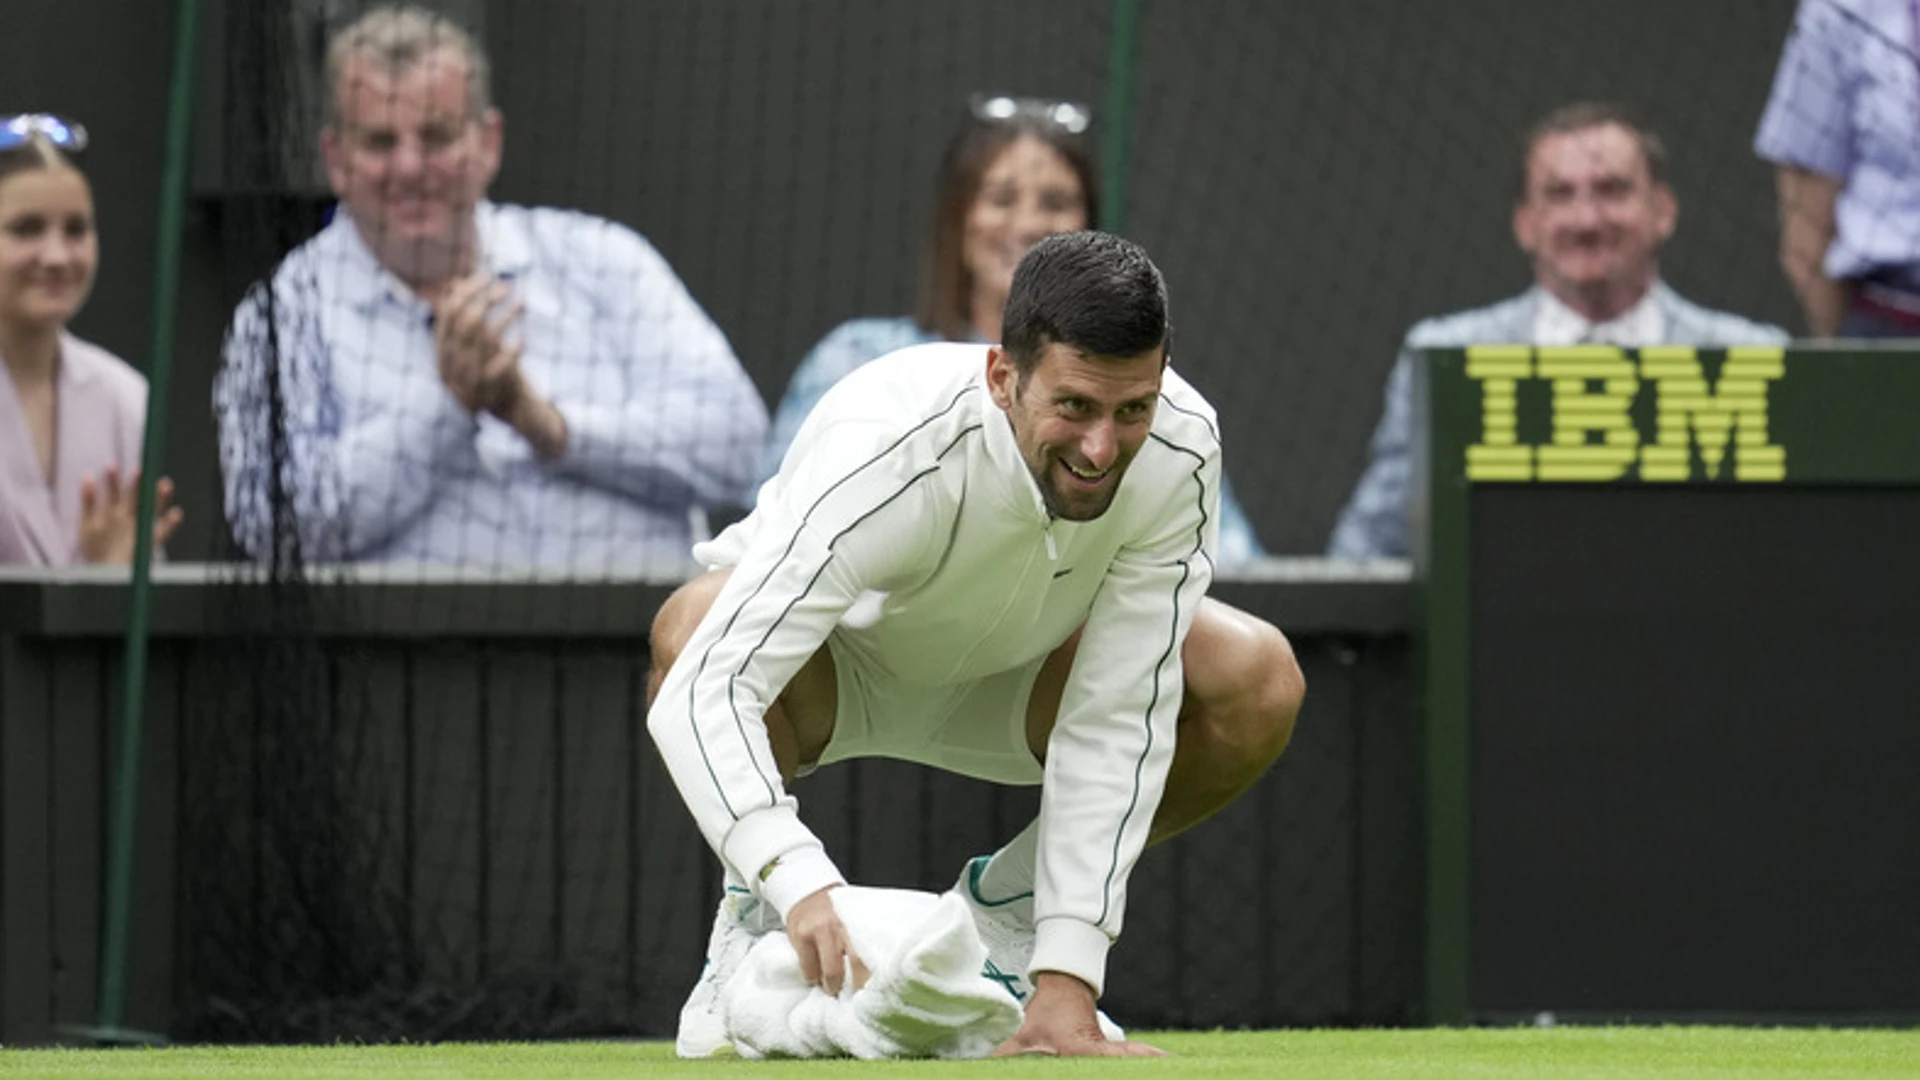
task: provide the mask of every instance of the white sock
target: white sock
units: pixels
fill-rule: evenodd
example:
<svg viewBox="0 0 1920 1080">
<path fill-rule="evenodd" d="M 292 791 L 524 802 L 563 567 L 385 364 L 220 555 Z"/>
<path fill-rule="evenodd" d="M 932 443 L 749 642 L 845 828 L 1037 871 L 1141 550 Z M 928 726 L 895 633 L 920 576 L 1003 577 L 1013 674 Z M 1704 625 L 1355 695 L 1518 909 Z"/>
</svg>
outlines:
<svg viewBox="0 0 1920 1080">
<path fill-rule="evenodd" d="M 981 899 L 989 901 L 1003 901 L 1031 894 L 1034 888 L 1039 828 L 1037 818 L 1009 842 L 991 856 L 981 877 L 979 891 Z"/>
</svg>

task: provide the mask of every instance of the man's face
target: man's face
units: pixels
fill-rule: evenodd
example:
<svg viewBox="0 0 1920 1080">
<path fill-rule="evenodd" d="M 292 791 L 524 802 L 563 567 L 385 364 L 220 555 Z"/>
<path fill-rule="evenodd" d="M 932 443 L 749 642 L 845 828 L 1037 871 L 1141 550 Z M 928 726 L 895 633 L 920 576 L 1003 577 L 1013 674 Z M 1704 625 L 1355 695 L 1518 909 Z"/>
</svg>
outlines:
<svg viewBox="0 0 1920 1080">
<path fill-rule="evenodd" d="M 459 246 L 468 242 L 473 211 L 499 168 L 502 126 L 497 111 L 475 116 L 469 108 L 467 65 L 457 49 L 443 47 L 425 55 L 420 62 L 397 72 L 359 55 L 348 58 L 338 87 L 338 122 L 323 133 L 322 146 L 332 188 L 383 264 L 405 280 L 439 276 L 460 262 Z"/>
<path fill-rule="evenodd" d="M 1125 471 L 1146 440 L 1155 414 L 1166 357 L 1161 347 L 1133 357 L 1094 359 L 1065 344 L 1049 343 L 1024 386 L 1011 356 L 998 345 L 989 349 L 988 382 L 995 403 L 1008 414 L 1022 456 L 1050 513 L 1065 520 L 1084 521 L 1099 517 L 1111 505 Z"/>
<path fill-rule="evenodd" d="M 1678 205 L 1670 188 L 1653 180 L 1644 153 L 1633 133 L 1620 125 L 1610 123 L 1575 131 L 1545 135 L 1528 156 L 1525 191 L 1513 219 L 1518 245 L 1532 257 L 1539 282 L 1562 298 L 1604 290 L 1641 291 L 1651 284 L 1657 272 L 1657 251 L 1673 229 Z"/>
</svg>

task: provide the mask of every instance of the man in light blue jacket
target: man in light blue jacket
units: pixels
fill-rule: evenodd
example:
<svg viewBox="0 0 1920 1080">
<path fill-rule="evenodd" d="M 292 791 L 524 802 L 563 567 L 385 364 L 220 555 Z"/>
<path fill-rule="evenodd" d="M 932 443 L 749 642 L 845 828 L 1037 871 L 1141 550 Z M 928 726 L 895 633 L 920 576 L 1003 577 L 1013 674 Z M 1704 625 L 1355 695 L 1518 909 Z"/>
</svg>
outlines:
<svg viewBox="0 0 1920 1080">
<path fill-rule="evenodd" d="M 1371 442 L 1369 464 L 1340 516 L 1329 545 L 1329 556 L 1356 559 L 1405 557 L 1410 551 L 1408 512 L 1413 367 L 1421 349 L 1498 343 L 1728 346 L 1785 343 L 1785 330 L 1689 303 L 1659 279 L 1658 254 L 1677 220 L 1677 199 L 1667 180 L 1667 154 L 1660 140 L 1623 109 L 1611 104 L 1577 103 L 1555 110 L 1529 131 L 1521 164 L 1521 186 L 1513 223 L 1516 241 L 1533 262 L 1536 284 L 1518 296 L 1490 306 L 1423 320 L 1410 329 L 1387 384 L 1384 410 Z"/>
</svg>

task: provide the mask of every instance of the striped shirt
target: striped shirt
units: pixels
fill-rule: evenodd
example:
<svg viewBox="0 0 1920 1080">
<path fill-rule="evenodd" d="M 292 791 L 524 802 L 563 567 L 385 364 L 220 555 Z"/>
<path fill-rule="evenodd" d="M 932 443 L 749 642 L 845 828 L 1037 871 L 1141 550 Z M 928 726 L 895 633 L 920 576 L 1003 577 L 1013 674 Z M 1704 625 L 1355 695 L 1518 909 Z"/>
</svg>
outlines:
<svg viewBox="0 0 1920 1080">
<path fill-rule="evenodd" d="M 1834 204 L 1835 236 L 1824 256 L 1824 271 L 1833 280 L 1865 276 L 1884 269 L 1900 270 L 1911 282 L 1920 283 L 1920 29 L 1915 0 L 1801 0 L 1755 140 L 1756 153 L 1775 164 L 1795 166 L 1844 181 Z"/>
<path fill-rule="evenodd" d="M 263 562 L 296 538 L 307 562 L 392 562 L 486 569 L 551 568 L 591 576 L 667 563 L 681 569 L 703 507 L 741 503 L 768 423 L 764 403 L 722 334 L 647 240 L 617 223 L 566 210 L 483 204 L 475 211 L 484 270 L 507 281 L 524 311 L 515 329 L 526 379 L 566 418 L 567 450 L 558 461 L 541 461 L 518 432 L 489 413 L 468 413 L 439 378 L 430 306 L 382 268 L 345 213 L 286 258 L 267 287 L 254 288 L 236 311 L 214 391 L 228 518 L 241 547 Z"/>
</svg>

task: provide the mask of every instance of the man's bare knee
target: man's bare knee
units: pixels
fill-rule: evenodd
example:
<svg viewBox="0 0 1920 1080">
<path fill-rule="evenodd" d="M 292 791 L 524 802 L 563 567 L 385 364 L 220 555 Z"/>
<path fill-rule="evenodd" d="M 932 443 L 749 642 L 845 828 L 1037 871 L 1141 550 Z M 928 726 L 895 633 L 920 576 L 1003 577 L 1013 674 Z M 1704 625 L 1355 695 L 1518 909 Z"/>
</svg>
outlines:
<svg viewBox="0 0 1920 1080">
<path fill-rule="evenodd" d="M 1290 741 L 1305 692 L 1305 680 L 1286 635 L 1266 621 L 1225 606 L 1207 630 L 1200 670 L 1190 676 L 1190 691 L 1196 694 L 1182 722 L 1192 719 L 1205 729 L 1191 733 L 1215 744 L 1217 750 L 1259 772 L 1279 757 Z"/>
<path fill-rule="evenodd" d="M 1248 751 L 1255 757 L 1269 764 L 1283 753 L 1290 741 L 1306 691 L 1305 679 L 1289 642 L 1280 630 L 1262 621 L 1252 652 L 1255 658 L 1248 710 Z"/>
</svg>

